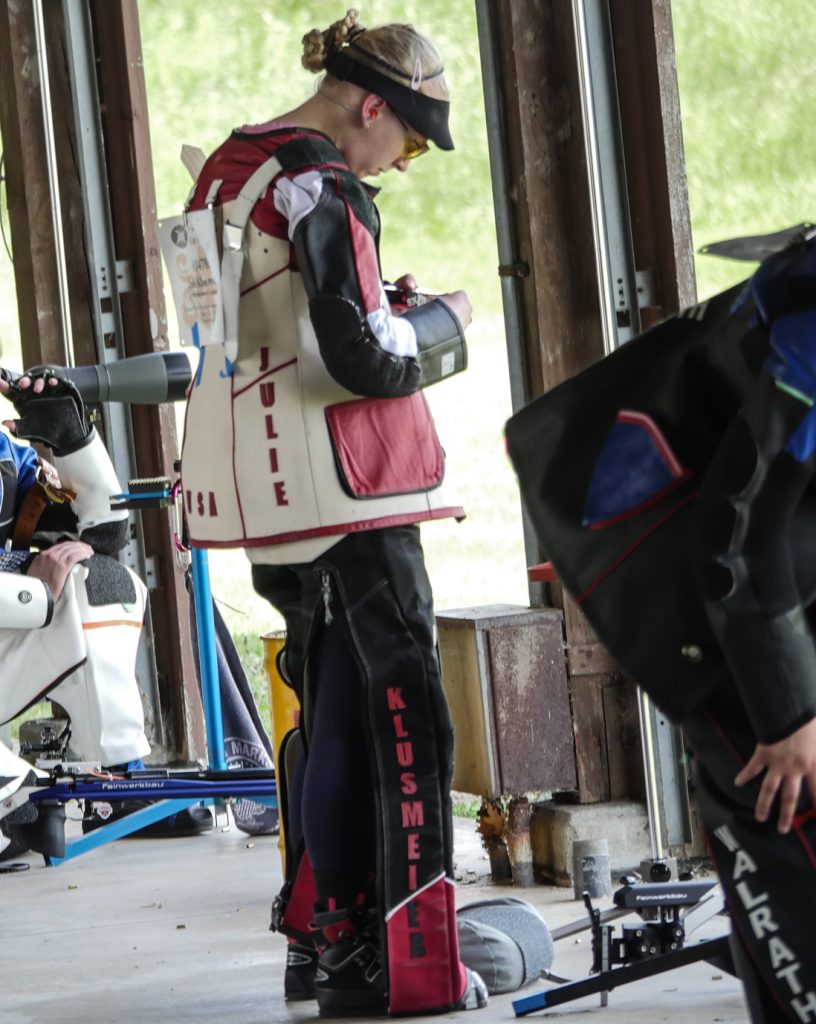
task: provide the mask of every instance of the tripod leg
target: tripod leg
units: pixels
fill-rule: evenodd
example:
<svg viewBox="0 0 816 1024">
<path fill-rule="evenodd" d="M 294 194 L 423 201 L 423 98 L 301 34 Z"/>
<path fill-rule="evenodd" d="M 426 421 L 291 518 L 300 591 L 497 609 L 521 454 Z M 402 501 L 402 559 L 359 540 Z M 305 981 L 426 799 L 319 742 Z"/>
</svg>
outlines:
<svg viewBox="0 0 816 1024">
<path fill-rule="evenodd" d="M 694 946 L 684 947 L 676 951 L 611 969 L 606 973 L 596 975 L 514 1000 L 512 1004 L 516 1017 L 523 1016 L 541 1009 L 546 1009 L 592 994 L 611 991 L 615 988 L 638 981 L 644 978 L 711 957 L 720 956 L 727 950 L 728 939 L 724 936 L 704 941 Z M 759 1018 L 760 1024 L 776 1024 L 776 1018 Z"/>
</svg>

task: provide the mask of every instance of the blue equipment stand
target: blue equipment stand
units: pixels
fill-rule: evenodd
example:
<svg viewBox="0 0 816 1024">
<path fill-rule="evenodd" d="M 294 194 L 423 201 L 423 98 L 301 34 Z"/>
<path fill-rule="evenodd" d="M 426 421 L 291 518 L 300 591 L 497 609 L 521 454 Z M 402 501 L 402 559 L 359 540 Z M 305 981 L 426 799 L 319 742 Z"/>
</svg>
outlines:
<svg viewBox="0 0 816 1024">
<path fill-rule="evenodd" d="M 171 771 L 150 769 L 126 772 L 122 778 L 98 778 L 87 775 L 72 777 L 67 773 L 54 783 L 34 790 L 29 798 L 32 802 L 49 801 L 66 802 L 71 799 L 102 800 L 150 800 L 154 802 L 66 844 L 64 857 L 45 857 L 46 865 L 54 866 L 129 834 L 197 803 L 212 804 L 214 800 L 226 797 L 250 798 L 277 807 L 277 791 L 274 769 L 229 769 L 226 761 L 208 557 L 205 550 L 192 548 L 191 561 L 201 678 L 202 698 L 208 746 L 208 770 Z"/>
<path fill-rule="evenodd" d="M 191 561 L 193 589 L 202 685 L 202 697 L 206 728 L 210 769 L 223 770 L 227 768 L 224 740 L 214 623 L 208 557 L 205 549 L 191 548 Z"/>
</svg>

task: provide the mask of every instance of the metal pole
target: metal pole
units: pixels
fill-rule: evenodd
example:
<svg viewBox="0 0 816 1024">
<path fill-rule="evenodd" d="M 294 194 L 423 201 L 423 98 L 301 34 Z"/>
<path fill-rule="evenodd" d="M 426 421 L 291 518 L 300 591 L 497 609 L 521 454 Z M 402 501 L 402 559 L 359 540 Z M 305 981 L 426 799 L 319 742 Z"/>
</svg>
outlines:
<svg viewBox="0 0 816 1024">
<path fill-rule="evenodd" d="M 620 120 L 608 8 L 605 0 L 572 0 L 573 19 L 588 169 L 605 347 L 607 354 L 640 332 L 640 321 Z"/>
<path fill-rule="evenodd" d="M 212 598 L 207 553 L 205 549 L 193 548 L 191 552 L 191 561 L 202 692 L 208 744 L 209 764 L 210 769 L 222 770 L 227 768 L 224 739 Z"/>
<path fill-rule="evenodd" d="M 665 855 L 663 840 L 664 829 L 661 819 L 660 787 L 658 779 L 652 730 L 651 703 L 641 688 L 637 686 L 638 709 L 643 759 L 649 829 L 652 858 L 656 860 L 663 859 Z"/>
<path fill-rule="evenodd" d="M 605 349 L 607 354 L 639 333 L 641 326 L 622 137 L 608 0 L 571 0 L 588 169 Z M 663 859 L 667 846 L 691 840 L 689 821 L 687 788 L 678 762 L 683 748 L 678 729 L 658 714 L 646 695 L 638 686 L 637 693 L 652 854 L 655 859 Z"/>
<path fill-rule="evenodd" d="M 57 265 L 57 279 L 60 298 L 60 316 L 65 349 L 72 364 L 74 360 L 73 339 L 69 314 L 68 280 L 61 214 L 61 203 L 51 102 L 49 73 L 42 0 L 34 0 L 33 9 L 38 69 L 43 117 L 43 124 L 54 243 L 54 254 Z"/>
<path fill-rule="evenodd" d="M 95 67 L 96 63 L 87 0 L 63 0 L 67 53 L 77 140 L 77 157 L 82 186 L 91 296 L 91 314 L 93 319 L 98 363 L 109 364 L 124 358 L 125 354 L 120 294 L 128 289 L 127 267 L 116 263 L 113 234 Z M 101 406 L 106 438 L 117 476 L 123 485 L 136 476 L 135 446 L 129 408 L 121 403 L 107 403 Z M 161 714 L 152 624 L 148 614 L 137 656 L 137 674 L 153 708 L 154 740 L 162 746 L 167 742 Z M 158 586 L 152 559 L 147 559 L 141 532 L 134 528 L 130 540 L 122 554 L 122 560 L 153 590 Z"/>
</svg>

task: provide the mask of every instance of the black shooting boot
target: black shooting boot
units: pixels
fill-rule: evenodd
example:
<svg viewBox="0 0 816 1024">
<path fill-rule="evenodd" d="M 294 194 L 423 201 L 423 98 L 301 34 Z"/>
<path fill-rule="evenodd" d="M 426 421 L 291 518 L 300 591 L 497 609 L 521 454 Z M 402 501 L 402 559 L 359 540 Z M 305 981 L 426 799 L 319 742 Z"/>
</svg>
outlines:
<svg viewBox="0 0 816 1024">
<path fill-rule="evenodd" d="M 290 938 L 287 947 L 287 956 L 284 977 L 284 993 L 286 1002 L 303 1001 L 316 998 L 316 980 L 318 960 L 318 952 L 314 945 L 306 945 Z"/>
<path fill-rule="evenodd" d="M 315 915 L 313 925 L 321 934 L 326 944 L 319 953 L 316 977 L 316 994 L 319 1012 L 322 1017 L 375 1016 L 387 1014 L 388 1004 L 385 975 L 381 962 L 378 930 L 375 912 L 356 908 L 330 911 L 318 911 Z"/>
<path fill-rule="evenodd" d="M 10 841 L 0 855 L 0 861 L 8 860 L 30 851 L 41 854 L 45 857 L 63 858 L 65 854 L 65 827 L 66 815 L 64 805 L 54 801 L 42 801 L 35 804 L 28 802 L 5 817 L 0 824 L 0 830 Z"/>
</svg>

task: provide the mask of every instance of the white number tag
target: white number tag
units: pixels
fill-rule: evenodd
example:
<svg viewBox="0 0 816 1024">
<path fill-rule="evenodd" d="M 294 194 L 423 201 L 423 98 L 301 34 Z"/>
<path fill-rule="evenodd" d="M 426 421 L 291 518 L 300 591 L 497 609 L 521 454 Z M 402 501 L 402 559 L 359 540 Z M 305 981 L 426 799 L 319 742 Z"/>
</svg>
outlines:
<svg viewBox="0 0 816 1024">
<path fill-rule="evenodd" d="M 199 347 L 223 343 L 224 336 L 219 259 L 214 216 L 211 207 L 160 221 L 158 225 L 160 244 L 169 276 L 178 319 L 181 344 Z"/>
</svg>

